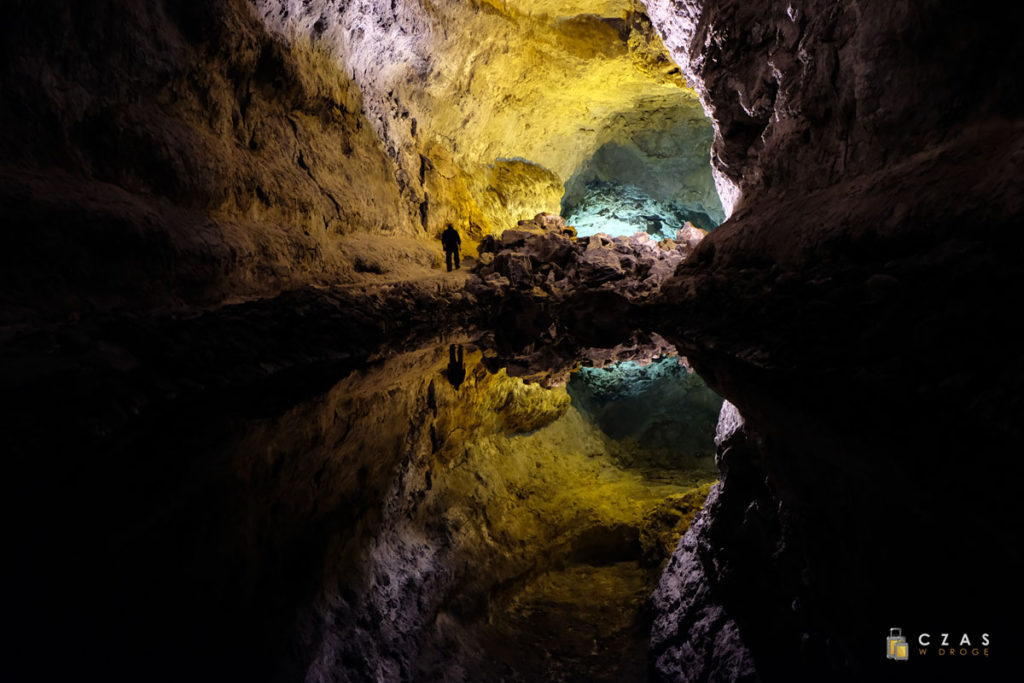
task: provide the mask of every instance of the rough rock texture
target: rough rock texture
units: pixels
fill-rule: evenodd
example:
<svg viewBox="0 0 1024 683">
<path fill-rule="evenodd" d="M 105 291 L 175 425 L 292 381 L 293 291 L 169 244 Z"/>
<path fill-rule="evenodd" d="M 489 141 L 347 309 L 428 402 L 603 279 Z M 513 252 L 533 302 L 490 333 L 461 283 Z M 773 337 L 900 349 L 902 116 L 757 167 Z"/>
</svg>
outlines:
<svg viewBox="0 0 1024 683">
<path fill-rule="evenodd" d="M 660 202 L 636 186 L 624 184 L 595 181 L 587 185 L 578 203 L 565 218 L 576 229 L 579 235 L 588 236 L 600 233 L 613 237 L 627 237 L 642 231 L 657 240 L 674 238 L 678 230 L 691 223 L 711 229 L 718 225 L 701 210 L 688 210 L 675 202 Z"/>
<path fill-rule="evenodd" d="M 714 168 L 731 219 L 704 239 L 692 230 L 668 241 L 575 239 L 551 216 L 484 243 L 481 277 L 430 273 L 435 232 L 449 218 L 483 236 L 538 201 L 556 203 L 559 182 L 609 142 L 623 143 L 622 120 L 644 127 L 690 100 L 642 15 L 613 2 L 257 2 L 261 15 L 285 38 L 271 37 L 240 0 L 80 3 L 10 2 L 3 31 L 0 149 L 5 249 L 0 332 L 3 394 L 17 400 L 1 415 L 5 613 L 12 624 L 3 678 L 139 680 L 502 679 L 520 662 L 527 680 L 588 677 L 642 678 L 645 620 L 639 605 L 671 536 L 694 514 L 702 489 L 664 483 L 665 472 L 635 471 L 565 400 L 509 378 L 563 385 L 576 365 L 680 353 L 745 419 L 720 445 L 725 479 L 662 579 L 654 637 L 655 674 L 663 679 L 879 680 L 894 672 L 879 649 L 888 630 L 990 632 L 1005 654 L 1020 637 L 1021 592 L 1000 577 L 1024 575 L 1018 502 L 1024 369 L 1015 314 L 1024 307 L 1022 51 L 1017 10 L 986 11 L 930 1 L 742 4 L 731 0 L 650 0 L 650 12 L 715 121 Z M 450 391 L 446 343 L 419 344 L 455 321 L 496 327 Z M 931 680 L 989 678 L 1005 660 L 919 661 L 911 665 Z M 286 290 L 272 300 L 235 300 Z"/>
<path fill-rule="evenodd" d="M 617 141 L 661 154 L 689 144 L 663 131 L 677 111 L 695 112 L 696 103 L 645 15 L 627 2 L 584 3 L 560 8 L 506 3 L 328 2 L 217 0 L 203 4 L 166 0 L 146 5 L 118 0 L 91 7 L 66 0 L 12 3 L 4 31 L 0 108 L 0 199 L 8 239 L 0 291 L 5 320 L 84 314 L 97 310 L 208 305 L 306 286 L 415 279 L 440 262 L 437 238 L 447 221 L 455 222 L 471 244 L 541 210 L 557 211 L 565 179 L 601 145 Z"/>
<path fill-rule="evenodd" d="M 271 38 L 242 0 L 218 0 L 204 4 L 107 2 L 98 7 L 52 0 L 39 3 L 16 2 L 4 27 L 0 109 L 0 200 L 4 209 L 3 295 L 8 315 L 19 307 L 84 311 L 94 308 L 219 302 L 229 295 L 268 294 L 301 284 L 350 280 L 360 271 L 360 255 L 378 244 L 365 235 L 413 236 L 421 233 L 418 207 L 363 114 L 360 90 L 320 50 Z M 413 240 L 397 241 L 406 261 L 429 267 L 436 256 Z M 371 254 L 366 258 L 393 269 L 401 262 Z"/>
<path fill-rule="evenodd" d="M 558 200 L 517 210 L 535 192 L 521 183 L 496 183 L 488 170 L 506 160 L 523 160 L 547 170 L 563 182 L 605 143 L 638 140 L 646 130 L 663 131 L 667 118 L 694 111 L 696 99 L 667 55 L 650 22 L 635 4 L 621 0 L 571 4 L 441 0 L 437 2 L 373 0 L 354 3 L 332 0 L 252 0 L 267 25 L 293 40 L 323 45 L 361 87 L 367 116 L 392 157 L 414 183 L 419 176 L 423 201 L 434 207 L 425 218 L 431 235 L 440 231 L 448 220 L 464 227 L 475 237 L 495 233 L 542 210 L 558 212 Z"/>
<path fill-rule="evenodd" d="M 695 458 L 710 457 L 713 453 L 713 434 L 722 399 L 709 390 L 701 379 L 687 368 L 685 359 L 664 356 L 649 363 L 626 361 L 607 368 L 581 367 L 566 387 L 575 405 L 613 439 L 637 444 L 636 452 L 630 455 L 628 462 L 660 452 L 664 454 L 662 462 L 679 461 L 681 452 Z"/>
<path fill-rule="evenodd" d="M 710 164 L 710 146 L 713 139 L 713 127 L 696 100 L 686 106 L 655 112 L 640 111 L 621 115 L 623 134 L 601 145 L 593 155 L 581 163 L 566 182 L 565 195 L 562 199 L 562 214 L 586 234 L 591 234 L 568 217 L 580 213 L 596 202 L 586 196 L 588 188 L 595 182 L 630 186 L 650 197 L 655 203 L 664 205 L 669 211 L 657 210 L 649 213 L 670 215 L 674 213 L 690 214 L 694 222 L 704 229 L 710 229 L 722 222 L 725 216 L 715 186 Z"/>
<path fill-rule="evenodd" d="M 766 517 L 771 527 L 778 526 L 772 510 L 764 508 L 770 501 L 762 483 L 756 480 L 758 472 L 751 464 L 757 457 L 757 448 L 748 443 L 741 416 L 732 404 L 725 402 L 721 408 L 714 440 L 717 448 L 716 460 L 724 480 L 713 486 L 704 508 L 684 535 L 666 567 L 652 601 L 656 617 L 651 639 L 652 666 L 658 679 L 677 681 L 759 681 L 755 662 L 741 635 L 739 627 L 727 610 L 713 596 L 726 588 L 743 590 L 749 598 L 758 599 L 758 593 L 766 588 L 770 591 L 777 575 L 751 576 L 745 573 L 741 557 L 733 565 L 722 562 L 723 549 L 756 541 L 764 533 Z M 753 497 L 759 505 L 745 510 L 730 501 L 733 496 L 745 504 Z M 740 581 L 752 581 L 746 587 L 736 586 Z M 745 513 L 737 519 L 736 510 Z"/>
<path fill-rule="evenodd" d="M 684 491 L 702 481 L 700 471 L 661 470 L 658 478 L 641 468 L 621 468 L 609 453 L 615 446 L 570 407 L 564 390 L 542 390 L 485 370 L 480 353 L 467 348 L 465 381 L 456 390 L 443 379 L 448 348 L 441 346 L 431 358 L 429 350 L 391 359 L 375 372 L 385 375 L 367 384 L 359 379 L 334 391 L 392 405 L 398 414 L 414 417 L 392 490 L 385 496 L 380 525 L 368 542 L 361 566 L 351 569 L 337 561 L 338 579 L 325 581 L 324 603 L 312 614 L 316 656 L 308 680 L 358 680 L 373 679 L 396 680 L 539 680 L 578 677 L 593 681 L 639 679 L 646 667 L 646 635 L 640 609 L 665 549 L 659 537 L 695 512 Z M 520 422 L 515 416 L 528 407 L 542 419 Z M 419 398 L 412 410 L 401 404 L 409 394 Z M 404 365 L 423 373 L 411 384 Z"/>
<path fill-rule="evenodd" d="M 946 3 L 770 3 L 756 6 L 722 0 L 649 2 L 649 12 L 716 123 L 713 164 L 744 197 L 729 220 L 710 234 L 663 287 L 662 332 L 714 388 L 743 412 L 747 445 L 736 451 L 711 513 L 679 551 L 665 586 L 704 586 L 681 607 L 666 592 L 655 638 L 661 680 L 715 679 L 714 671 L 732 671 L 740 651 L 761 678 L 882 678 L 901 675 L 886 667 L 877 645 L 891 626 L 913 633 L 947 628 L 1019 637 L 1020 591 L 993 578 L 995 566 L 1014 574 L 1024 570 L 1013 482 L 1021 475 L 1020 462 L 1003 456 L 1021 449 L 1020 415 L 1024 365 L 1006 313 L 1023 305 L 1024 275 L 1016 255 L 1022 249 L 1024 98 L 1015 70 L 1024 46 L 1007 28 L 1018 20 L 989 12 L 965 13 Z M 917 672 L 931 680 L 994 676 L 995 662 L 916 657 Z M 739 628 L 726 637 L 699 614 L 726 614 Z"/>
<path fill-rule="evenodd" d="M 779 2 L 755 5 L 721 0 L 645 0 L 648 13 L 690 85 L 696 89 L 715 126 L 716 138 L 711 152 L 723 201 L 774 188 L 820 189 L 857 174 L 874 171 L 920 152 L 930 143 L 950 138 L 965 124 L 996 116 L 1017 117 L 1021 90 L 1014 74 L 1002 66 L 1016 63 L 1022 49 L 1011 27 L 1020 12 L 980 13 L 967 17 L 953 4 L 901 2 L 881 6 L 857 1 L 844 6 Z"/>
<path fill-rule="evenodd" d="M 634 302 L 651 297 L 672 274 L 685 257 L 690 254 L 706 233 L 688 224 L 674 232 L 676 238 L 656 242 L 646 233 L 636 233 L 626 237 L 611 237 L 601 233 L 586 237 L 576 237 L 574 228 L 566 225 L 561 217 L 542 212 L 530 220 L 521 221 L 515 229 L 505 230 L 499 239 L 488 237 L 479 246 L 480 260 L 475 272 L 477 279 L 469 281 L 468 290 L 480 298 L 489 299 L 505 297 L 510 290 L 521 290 L 538 299 L 550 298 L 560 303 L 582 291 L 592 296 L 604 291 Z"/>
</svg>

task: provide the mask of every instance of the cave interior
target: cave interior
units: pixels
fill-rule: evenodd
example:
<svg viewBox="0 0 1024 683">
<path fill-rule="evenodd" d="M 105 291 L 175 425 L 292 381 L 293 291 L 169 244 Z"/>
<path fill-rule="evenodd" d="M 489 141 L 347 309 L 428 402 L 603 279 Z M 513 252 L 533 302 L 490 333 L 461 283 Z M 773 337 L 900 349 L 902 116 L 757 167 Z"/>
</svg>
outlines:
<svg viewBox="0 0 1024 683">
<path fill-rule="evenodd" d="M 511 0 L 11 0 L 0 33 L 0 209 L 7 245 L 0 253 L 5 641 L 0 680 L 581 682 L 1013 680 L 1022 628 L 1022 518 L 1017 504 L 1024 449 L 1024 360 L 1016 319 L 1024 307 L 1024 42 L 1019 8 L 981 9 L 933 1 Z M 462 267 L 447 266 L 442 231 L 457 229 Z"/>
</svg>

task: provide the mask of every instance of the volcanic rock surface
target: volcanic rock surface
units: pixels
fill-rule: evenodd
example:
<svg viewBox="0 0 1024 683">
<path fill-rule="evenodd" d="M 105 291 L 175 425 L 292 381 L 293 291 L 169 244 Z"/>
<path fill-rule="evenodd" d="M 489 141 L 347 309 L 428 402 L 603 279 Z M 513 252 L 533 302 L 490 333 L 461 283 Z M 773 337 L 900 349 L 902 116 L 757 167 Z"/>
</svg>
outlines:
<svg viewBox="0 0 1024 683">
<path fill-rule="evenodd" d="M 561 304 L 581 292 L 598 297 L 602 291 L 635 302 L 652 297 L 707 233 L 688 224 L 674 232 L 675 239 L 666 239 L 656 242 L 646 233 L 640 232 L 624 237 L 613 237 L 600 233 L 587 237 L 577 237 L 575 229 L 558 216 L 542 213 L 527 221 L 520 221 L 517 227 L 503 232 L 500 239 L 489 237 L 482 240 L 478 248 L 480 257 L 475 273 L 478 279 L 468 282 L 468 290 L 483 298 L 502 297 L 509 289 L 522 290 L 539 299 L 551 298 Z"/>
<path fill-rule="evenodd" d="M 1004 313 L 1024 303 L 1019 253 L 1024 195 L 1020 183 L 1024 144 L 1022 89 L 1006 65 L 1019 62 L 1024 45 L 1007 33 L 1006 16 L 962 13 L 942 4 L 748 5 L 719 0 L 649 1 L 647 10 L 716 124 L 712 156 L 724 204 L 735 203 L 732 218 L 711 233 L 662 288 L 664 336 L 680 348 L 713 389 L 736 406 L 746 423 L 720 454 L 725 477 L 703 520 L 684 539 L 662 581 L 652 642 L 659 681 L 746 676 L 771 679 L 829 676 L 852 679 L 899 677 L 873 648 L 892 625 L 918 632 L 948 628 L 1019 636 L 1020 591 L 990 579 L 995 567 L 1022 568 L 1019 519 L 1008 483 L 1020 476 L 1019 463 L 1004 457 L 1019 448 L 1023 365 Z M 995 662 L 941 662 L 933 653 L 914 662 L 932 680 L 995 676 Z"/>
<path fill-rule="evenodd" d="M 271 37 L 241 0 L 220 0 L 205 4 L 111 2 L 97 9 L 73 2 L 17 3 L 4 29 L 3 101 L 0 107 L 4 221 L 9 248 L 2 253 L 6 316 L 99 310 L 220 302 L 231 296 L 265 295 L 302 285 L 353 280 L 367 266 L 422 274 L 437 258 L 430 247 L 410 239 L 421 233 L 419 205 L 362 112 L 362 97 L 356 85 L 315 46 L 287 44 Z"/>
<path fill-rule="evenodd" d="M 655 199 L 635 185 L 598 181 L 593 181 L 587 185 L 578 203 L 571 211 L 565 209 L 567 222 L 577 229 L 578 234 L 589 236 L 600 232 L 615 237 L 627 237 L 639 232 L 646 233 L 657 240 L 674 238 L 678 230 L 694 221 L 709 230 L 717 225 L 717 221 L 712 220 L 701 210 L 687 210 L 674 201 L 662 202 Z"/>
<path fill-rule="evenodd" d="M 1018 499 L 1024 371 L 1015 314 L 1024 307 L 1024 102 L 1019 10 L 985 11 L 937 2 L 743 3 L 727 0 L 614 0 L 476 2 L 237 0 L 82 3 L 11 2 L 0 35 L 0 206 L 7 243 L 0 259 L 0 382 L 12 406 L 3 412 L 4 604 L 13 629 L 1 667 L 14 680 L 569 680 L 581 670 L 589 680 L 882 680 L 907 673 L 880 653 L 887 631 L 991 633 L 993 658 L 910 662 L 928 680 L 994 678 L 1020 637 L 1021 591 L 999 577 L 1024 575 Z M 713 478 L 704 451 L 666 453 L 661 444 L 601 430 L 602 404 L 572 405 L 565 388 L 576 367 L 681 355 L 727 403 L 719 417 L 718 484 L 683 540 Z M 712 207 L 708 173 L 666 155 L 673 148 L 701 154 L 710 141 L 696 118 L 697 96 L 712 123 L 711 171 L 727 220 L 708 234 L 689 228 L 672 240 L 576 235 L 553 213 L 595 181 L 631 184 L 659 201 Z M 468 268 L 444 274 L 436 235 L 451 220 L 464 234 Z"/>
<path fill-rule="evenodd" d="M 624 134 L 605 143 L 577 167 L 565 184 L 565 194 L 562 199 L 562 214 L 585 234 L 591 234 L 595 230 L 587 230 L 571 217 L 595 213 L 597 207 L 607 206 L 615 218 L 623 219 L 622 208 L 588 195 L 592 186 L 629 188 L 633 193 L 647 197 L 650 203 L 664 208 L 646 213 L 684 216 L 703 229 L 712 229 L 726 218 L 708 161 L 713 137 L 713 126 L 696 100 L 687 106 L 654 112 L 627 113 L 622 115 Z"/>
<path fill-rule="evenodd" d="M 689 119 L 700 117 L 695 94 L 686 85 L 640 6 L 623 0 L 569 3 L 476 1 L 400 2 L 381 0 L 353 3 L 337 1 L 253 0 L 259 16 L 290 43 L 321 45 L 361 89 L 368 118 L 395 163 L 429 205 L 424 228 L 436 235 L 451 220 L 477 238 L 498 232 L 542 210 L 558 213 L 561 190 L 541 196 L 538 184 L 520 179 L 507 183 L 493 170 L 505 164 L 522 163 L 513 173 L 545 174 L 559 186 L 604 145 L 618 143 L 640 150 L 632 140 L 660 136 L 661 145 L 640 143 L 649 155 L 673 155 L 683 145 L 695 146 L 696 159 L 676 163 L 691 164 L 691 175 L 709 177 L 706 165 L 707 124 L 682 141 L 674 139 Z"/>
</svg>

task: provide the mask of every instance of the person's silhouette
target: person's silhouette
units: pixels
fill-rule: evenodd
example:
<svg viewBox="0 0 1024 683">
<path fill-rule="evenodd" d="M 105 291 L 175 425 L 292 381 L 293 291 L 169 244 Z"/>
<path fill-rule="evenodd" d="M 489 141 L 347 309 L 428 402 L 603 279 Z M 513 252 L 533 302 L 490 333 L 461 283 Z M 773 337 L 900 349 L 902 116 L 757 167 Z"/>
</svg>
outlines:
<svg viewBox="0 0 1024 683">
<path fill-rule="evenodd" d="M 449 362 L 446 373 L 448 381 L 457 390 L 465 379 L 466 373 L 464 365 L 463 347 L 460 345 L 451 344 L 449 348 Z"/>
<path fill-rule="evenodd" d="M 441 236 L 442 245 L 445 252 L 447 269 L 450 272 L 453 268 L 453 261 L 455 270 L 460 268 L 460 256 L 461 238 L 458 232 L 451 223 L 447 223 L 447 227 Z"/>
</svg>

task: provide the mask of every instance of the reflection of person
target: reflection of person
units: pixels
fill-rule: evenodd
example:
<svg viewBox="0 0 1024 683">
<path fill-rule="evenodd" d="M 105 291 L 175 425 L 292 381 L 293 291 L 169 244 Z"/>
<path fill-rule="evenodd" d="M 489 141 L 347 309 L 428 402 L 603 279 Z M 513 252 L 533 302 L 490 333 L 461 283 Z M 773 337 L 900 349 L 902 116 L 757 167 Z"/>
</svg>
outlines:
<svg viewBox="0 0 1024 683">
<path fill-rule="evenodd" d="M 450 358 L 446 373 L 449 383 L 457 390 L 464 380 L 466 375 L 464 364 L 463 348 L 460 344 L 457 349 L 455 344 L 451 344 L 449 350 L 449 356 Z"/>
<path fill-rule="evenodd" d="M 460 256 L 461 238 L 458 232 L 449 222 L 446 229 L 441 236 L 442 245 L 445 252 L 447 269 L 450 273 L 453 267 L 453 260 L 455 269 L 460 269 Z"/>
</svg>

